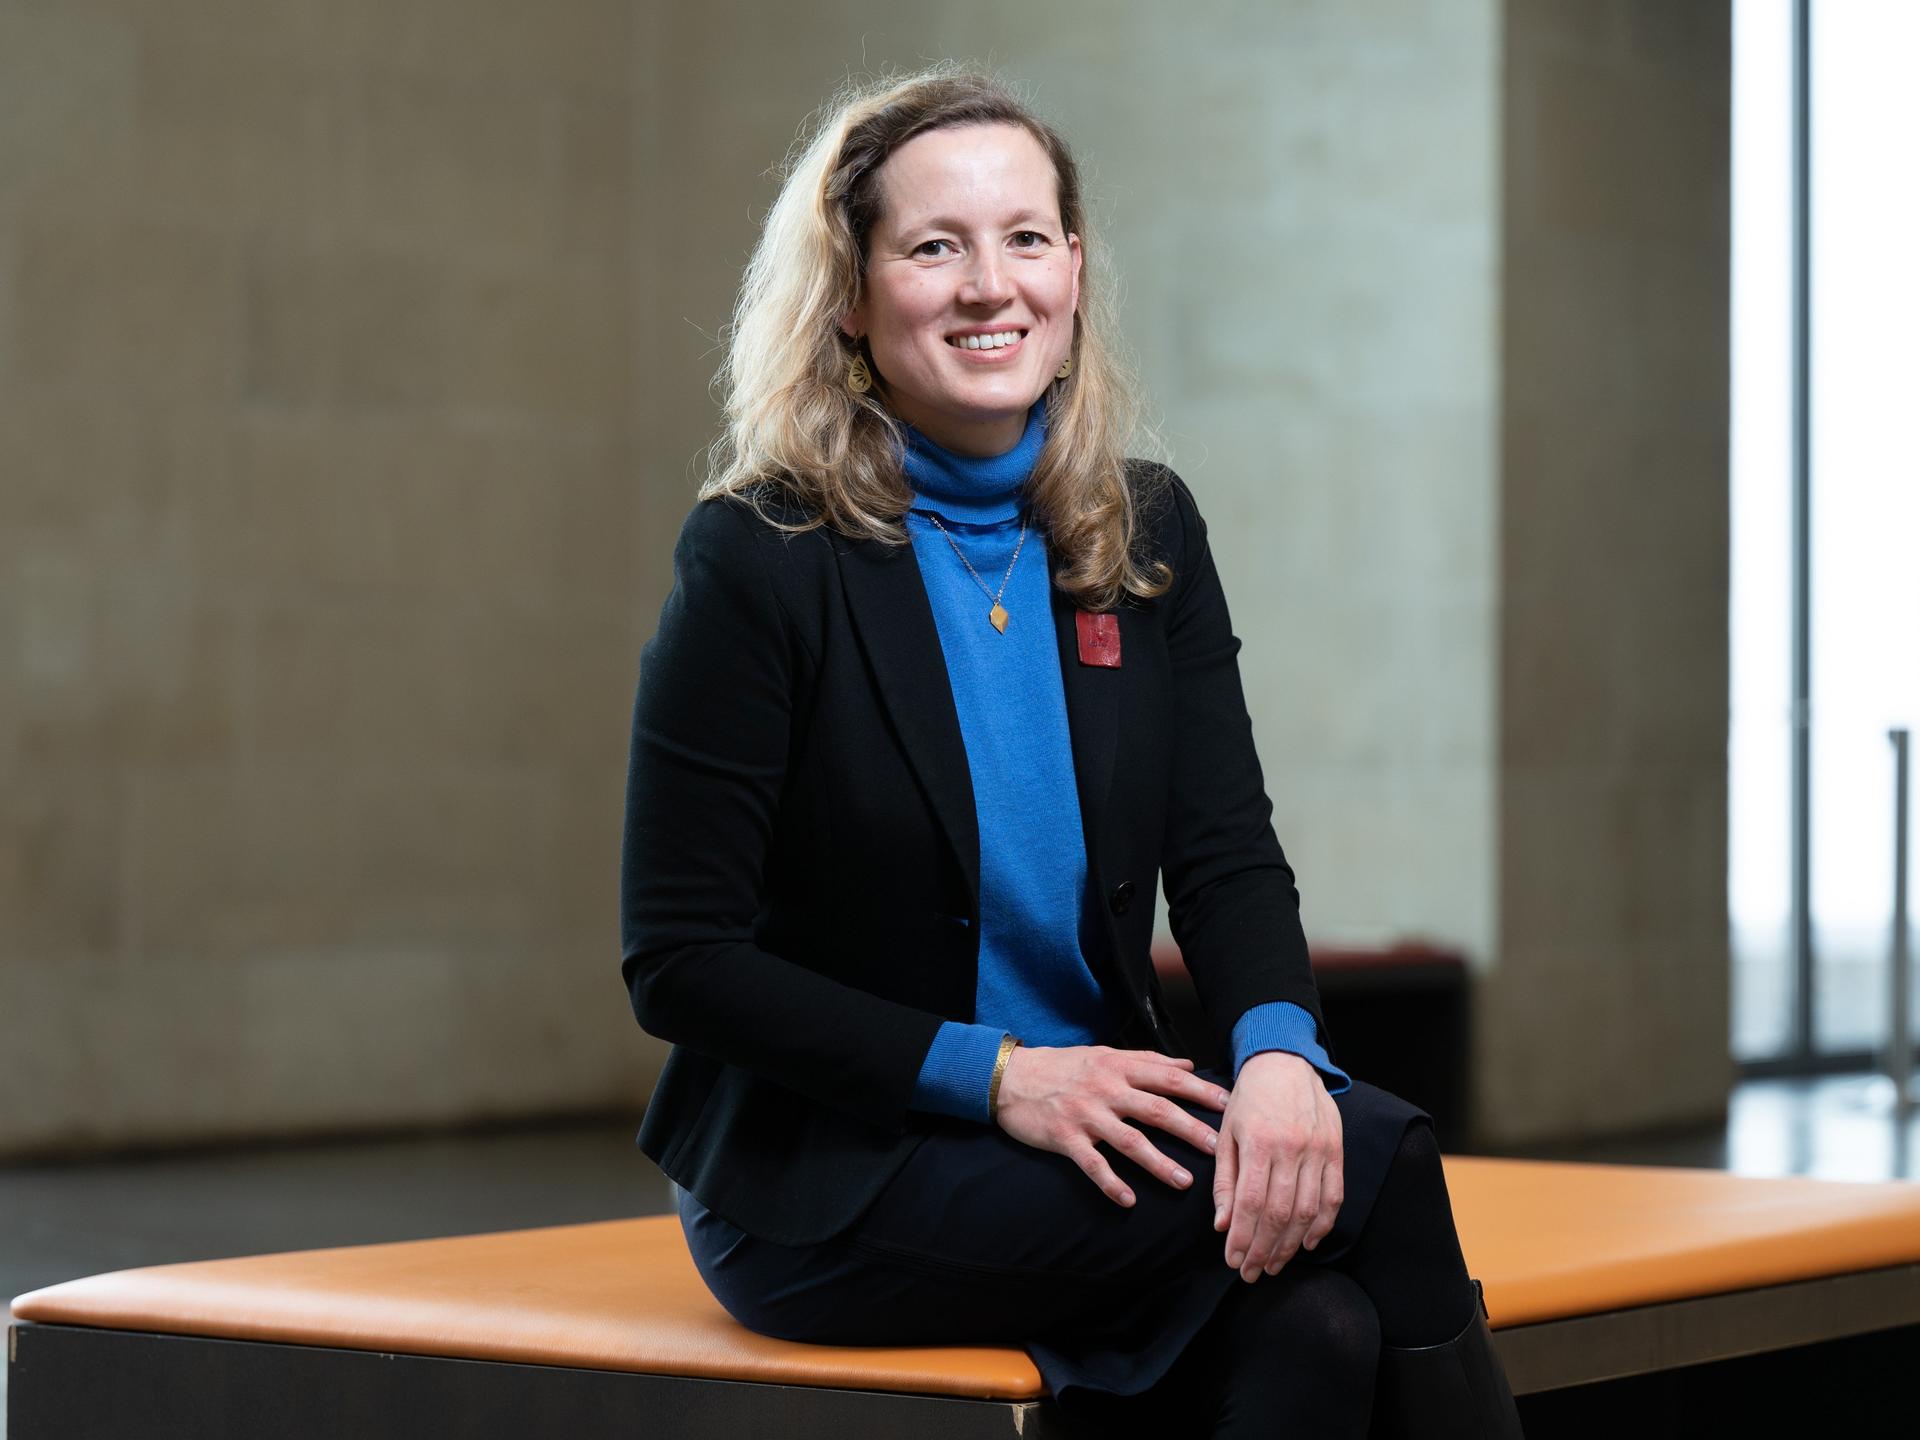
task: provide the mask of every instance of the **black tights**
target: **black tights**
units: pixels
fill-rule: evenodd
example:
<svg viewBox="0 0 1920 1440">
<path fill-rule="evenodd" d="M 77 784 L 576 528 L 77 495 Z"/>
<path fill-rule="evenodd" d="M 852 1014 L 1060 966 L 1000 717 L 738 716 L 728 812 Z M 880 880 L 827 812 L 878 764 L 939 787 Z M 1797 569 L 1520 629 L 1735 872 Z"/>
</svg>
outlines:
<svg viewBox="0 0 1920 1440">
<path fill-rule="evenodd" d="M 1417 1122 L 1407 1127 L 1363 1231 L 1353 1247 L 1325 1264 L 1352 1277 L 1379 1316 L 1380 1343 L 1397 1349 L 1437 1345 L 1455 1338 L 1471 1318 L 1477 1302 L 1457 1239 L 1439 1151 L 1429 1124 Z"/>
<path fill-rule="evenodd" d="M 1102 1396 L 1079 1410 L 1091 1435 L 1197 1434 L 1196 1417 L 1203 1418 L 1214 1438 L 1249 1436 L 1365 1437 L 1379 1348 L 1438 1345 L 1454 1339 L 1471 1318 L 1476 1300 L 1456 1236 L 1437 1145 L 1427 1123 L 1409 1124 L 1360 1236 L 1344 1253 L 1325 1260 L 1303 1251 L 1272 1277 L 1237 1284 L 1163 1380 L 1145 1395 L 1122 1400 Z"/>
</svg>

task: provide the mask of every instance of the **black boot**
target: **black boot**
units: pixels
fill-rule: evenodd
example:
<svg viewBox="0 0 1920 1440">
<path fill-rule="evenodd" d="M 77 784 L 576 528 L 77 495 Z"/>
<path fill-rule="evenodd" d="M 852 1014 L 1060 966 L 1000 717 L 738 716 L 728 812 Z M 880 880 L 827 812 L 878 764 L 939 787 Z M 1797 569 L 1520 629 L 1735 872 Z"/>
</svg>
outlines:
<svg viewBox="0 0 1920 1440">
<path fill-rule="evenodd" d="M 1489 1330 L 1480 1283 L 1474 1280 L 1476 1302 L 1471 1319 L 1458 1336 L 1445 1344 L 1414 1348 L 1382 1347 L 1377 1374 L 1371 1440 L 1522 1440 L 1517 1409 Z"/>
</svg>

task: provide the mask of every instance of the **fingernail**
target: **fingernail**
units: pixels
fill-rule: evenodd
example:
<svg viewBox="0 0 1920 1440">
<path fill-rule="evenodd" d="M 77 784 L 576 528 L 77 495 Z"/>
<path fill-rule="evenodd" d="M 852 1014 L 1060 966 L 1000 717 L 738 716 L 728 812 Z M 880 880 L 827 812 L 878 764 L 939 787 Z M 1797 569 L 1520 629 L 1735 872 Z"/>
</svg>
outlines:
<svg viewBox="0 0 1920 1440">
<path fill-rule="evenodd" d="M 1220 1226 L 1226 1214 L 1226 1208 L 1223 1204 L 1216 1207 L 1213 1222 L 1216 1229 Z"/>
<path fill-rule="evenodd" d="M 1131 1206 L 1135 1203 L 1135 1195 L 1130 1191 L 1122 1193 L 1122 1202 L 1124 1205 Z"/>
<path fill-rule="evenodd" d="M 1243 1265 L 1245 1258 L 1245 1251 L 1234 1251 L 1229 1254 L 1228 1261 L 1230 1267 L 1238 1269 Z"/>
<path fill-rule="evenodd" d="M 1206 1137 L 1205 1142 L 1206 1147 L 1211 1153 L 1217 1149 L 1218 1141 L 1217 1133 L 1209 1130 Z"/>
<path fill-rule="evenodd" d="M 1174 1174 L 1176 1181 L 1182 1186 L 1190 1185 L 1193 1177 L 1188 1171 L 1183 1168 L 1176 1168 Z"/>
</svg>

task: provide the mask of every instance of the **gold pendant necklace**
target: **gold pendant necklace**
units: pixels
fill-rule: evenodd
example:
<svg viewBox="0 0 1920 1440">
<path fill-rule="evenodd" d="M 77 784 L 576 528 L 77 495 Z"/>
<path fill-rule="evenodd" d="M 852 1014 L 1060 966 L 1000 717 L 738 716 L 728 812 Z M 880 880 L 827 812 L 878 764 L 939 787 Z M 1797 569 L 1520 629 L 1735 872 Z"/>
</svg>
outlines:
<svg viewBox="0 0 1920 1440">
<path fill-rule="evenodd" d="M 1002 604 L 1001 600 L 1024 542 L 1028 524 L 1023 520 L 1018 541 L 998 591 L 989 590 L 953 537 L 945 528 L 937 516 L 928 511 L 927 515 L 941 532 L 981 589 L 992 602 L 988 617 L 997 632 L 1004 634 L 1010 619 L 1009 613 Z"/>
</svg>

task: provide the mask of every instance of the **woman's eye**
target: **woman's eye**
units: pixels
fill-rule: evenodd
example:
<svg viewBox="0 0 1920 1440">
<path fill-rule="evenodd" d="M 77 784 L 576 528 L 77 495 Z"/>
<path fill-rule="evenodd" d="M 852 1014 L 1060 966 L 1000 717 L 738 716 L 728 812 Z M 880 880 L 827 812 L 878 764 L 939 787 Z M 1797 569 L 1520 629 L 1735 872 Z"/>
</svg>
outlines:
<svg viewBox="0 0 1920 1440">
<path fill-rule="evenodd" d="M 930 258 L 937 258 L 938 253 L 935 247 L 944 246 L 950 246 L 952 242 L 942 239 L 927 240 L 914 248 L 913 254 L 918 255 L 924 255 Z"/>
<path fill-rule="evenodd" d="M 1012 238 L 1021 248 L 1037 248 L 1048 244 L 1048 238 L 1039 232 L 1029 231 L 1015 232 Z"/>
</svg>

